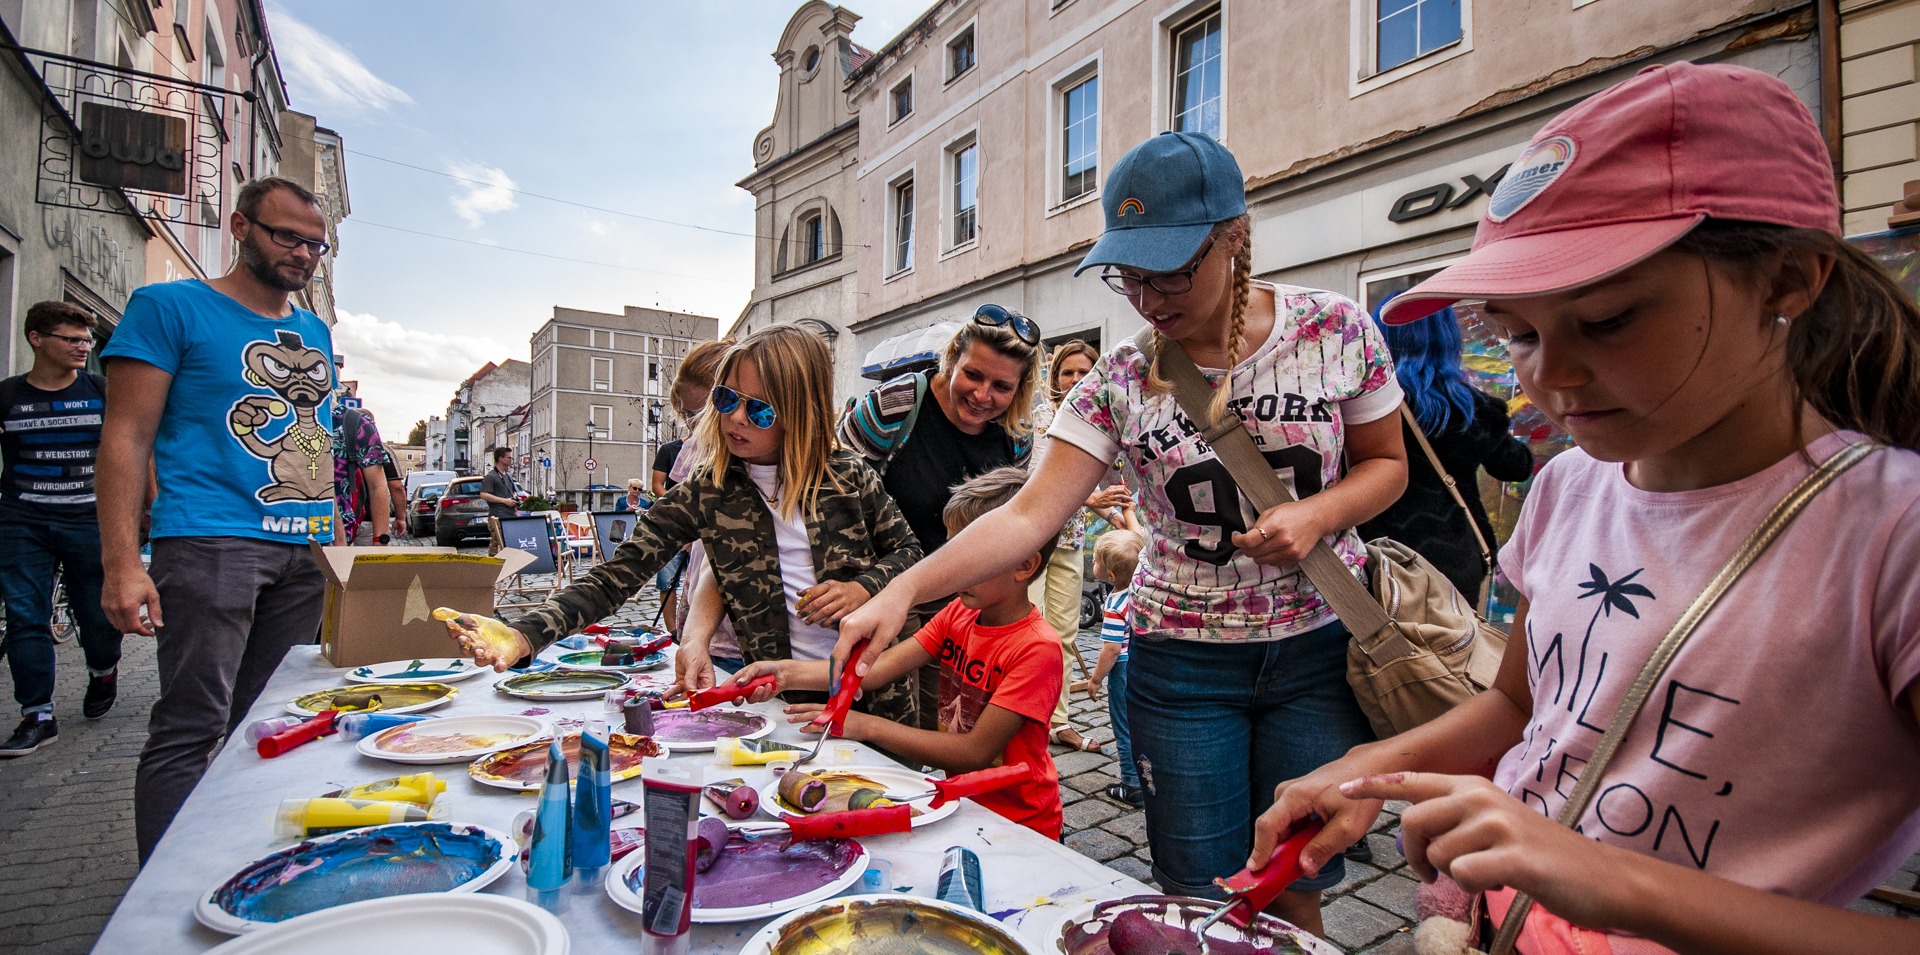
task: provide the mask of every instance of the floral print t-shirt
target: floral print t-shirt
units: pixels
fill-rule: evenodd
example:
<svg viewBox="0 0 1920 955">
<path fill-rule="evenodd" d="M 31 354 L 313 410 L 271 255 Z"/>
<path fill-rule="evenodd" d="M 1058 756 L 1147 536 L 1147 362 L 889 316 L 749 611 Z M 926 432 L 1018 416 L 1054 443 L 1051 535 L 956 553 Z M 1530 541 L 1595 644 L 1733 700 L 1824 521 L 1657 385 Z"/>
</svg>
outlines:
<svg viewBox="0 0 1920 955">
<path fill-rule="evenodd" d="M 1138 490 L 1150 540 L 1131 585 L 1132 630 L 1139 635 L 1202 641 L 1231 642 L 1278 639 L 1306 632 L 1334 620 L 1331 610 L 1300 571 L 1259 565 L 1232 546 L 1231 534 L 1245 531 L 1251 511 L 1225 467 L 1171 395 L 1149 391 L 1147 357 L 1128 339 L 1105 355 L 1068 397 L 1048 433 L 1104 460 L 1122 457 L 1130 486 Z M 1255 282 L 1272 292 L 1276 316 L 1272 333 L 1232 370 L 1230 407 L 1239 414 L 1276 472 L 1303 498 L 1337 484 L 1344 476 L 1344 427 L 1392 416 L 1403 399 L 1383 337 L 1359 304 L 1331 292 Z M 1349 528 L 1330 542 L 1349 568 L 1362 569 L 1365 555 L 1359 536 Z M 1201 368 L 1215 382 L 1221 370 Z"/>
</svg>

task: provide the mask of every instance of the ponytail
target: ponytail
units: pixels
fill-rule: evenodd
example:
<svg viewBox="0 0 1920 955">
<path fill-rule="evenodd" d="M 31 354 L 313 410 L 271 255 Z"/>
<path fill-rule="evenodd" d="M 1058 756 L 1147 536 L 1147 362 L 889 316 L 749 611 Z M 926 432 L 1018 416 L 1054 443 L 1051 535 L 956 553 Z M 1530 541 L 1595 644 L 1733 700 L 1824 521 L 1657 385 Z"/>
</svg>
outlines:
<svg viewBox="0 0 1920 955">
<path fill-rule="evenodd" d="M 1710 218 L 1674 246 L 1742 272 L 1759 281 L 1775 283 L 1795 276 L 1766 275 L 1764 271 L 1790 255 L 1809 252 L 1834 258 L 1832 274 L 1811 306 L 1790 324 L 1786 345 L 1786 363 L 1799 399 L 1836 426 L 1860 432 L 1879 442 L 1920 451 L 1920 308 L 1875 259 L 1836 236 L 1822 231 Z"/>
<path fill-rule="evenodd" d="M 1232 389 L 1231 376 L 1245 346 L 1246 311 L 1250 300 L 1252 260 L 1249 221 L 1245 215 L 1216 224 L 1212 234 L 1217 237 L 1237 228 L 1241 235 L 1240 247 L 1233 260 L 1232 301 L 1226 361 L 1226 375 L 1216 387 L 1209 403 L 1209 422 L 1195 422 L 1205 428 L 1222 419 L 1227 412 Z M 1172 385 L 1161 373 L 1160 358 L 1168 341 L 1157 329 L 1153 333 L 1155 349 L 1148 371 L 1147 385 L 1152 394 L 1166 394 L 1172 390 Z"/>
</svg>

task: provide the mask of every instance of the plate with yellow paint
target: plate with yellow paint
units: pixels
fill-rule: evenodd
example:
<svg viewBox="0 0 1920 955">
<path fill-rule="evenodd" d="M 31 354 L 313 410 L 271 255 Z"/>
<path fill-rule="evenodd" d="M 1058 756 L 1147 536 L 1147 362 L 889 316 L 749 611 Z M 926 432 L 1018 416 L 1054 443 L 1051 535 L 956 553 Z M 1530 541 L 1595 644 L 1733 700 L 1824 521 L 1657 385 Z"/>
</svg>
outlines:
<svg viewBox="0 0 1920 955">
<path fill-rule="evenodd" d="M 288 710 L 296 715 L 312 716 L 329 709 L 342 713 L 375 711 L 390 714 L 401 714 L 428 710 L 450 703 L 459 691 L 450 685 L 434 682 L 359 684 L 321 690 L 298 697 L 287 704 Z"/>
</svg>

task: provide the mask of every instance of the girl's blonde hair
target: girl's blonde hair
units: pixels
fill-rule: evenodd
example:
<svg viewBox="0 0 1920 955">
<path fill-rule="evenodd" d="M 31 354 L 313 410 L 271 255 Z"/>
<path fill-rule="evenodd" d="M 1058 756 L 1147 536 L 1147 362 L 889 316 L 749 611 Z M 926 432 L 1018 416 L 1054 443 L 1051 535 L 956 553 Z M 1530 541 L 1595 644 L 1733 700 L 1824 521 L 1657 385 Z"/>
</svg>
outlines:
<svg viewBox="0 0 1920 955">
<path fill-rule="evenodd" d="M 1091 364 L 1097 364 L 1101 356 L 1097 349 L 1083 340 L 1074 339 L 1056 346 L 1049 359 L 1048 390 L 1051 402 L 1057 406 L 1066 396 L 1060 389 L 1059 380 L 1064 360 L 1075 355 L 1085 356 Z"/>
<path fill-rule="evenodd" d="M 715 381 L 724 383 L 741 362 L 752 362 L 767 394 L 756 396 L 771 404 L 784 431 L 778 463 L 779 487 L 775 506 L 782 519 L 790 519 L 797 510 L 806 515 L 815 515 L 819 491 L 830 482 L 839 487 L 829 470 L 829 458 L 833 450 L 832 360 L 826 344 L 818 335 L 795 324 L 776 324 L 748 335 L 726 351 L 715 372 Z M 697 421 L 699 440 L 706 456 L 695 472 L 720 486 L 728 479 L 732 457 L 721 425 L 725 417 L 709 408 Z"/>
<path fill-rule="evenodd" d="M 1034 394 L 1038 387 L 1040 346 L 1028 344 L 1013 331 L 1010 325 L 990 326 L 969 319 L 962 324 L 960 329 L 949 342 L 940 362 L 939 373 L 947 376 L 976 341 L 1000 354 L 1021 361 L 1023 371 L 1008 408 L 997 420 L 1010 437 L 1017 439 L 1033 432 L 1032 409 Z"/>
<path fill-rule="evenodd" d="M 691 410 L 682 405 L 679 392 L 683 385 L 692 385 L 704 391 L 712 388 L 716 382 L 717 369 L 724 355 L 736 343 L 731 337 L 700 343 L 690 349 L 680 362 L 669 390 L 670 405 L 683 418 L 691 417 Z"/>
<path fill-rule="evenodd" d="M 1246 310 L 1249 303 L 1252 265 L 1250 219 L 1243 215 L 1215 224 L 1210 235 L 1215 241 L 1232 232 L 1239 231 L 1241 238 L 1239 249 L 1233 261 L 1232 290 L 1233 297 L 1227 354 L 1227 374 L 1215 389 L 1209 404 L 1210 425 L 1218 421 L 1227 413 L 1231 390 L 1232 370 L 1240 358 L 1245 345 Z M 1169 339 L 1157 330 L 1153 334 L 1155 349 L 1148 375 L 1149 390 L 1156 394 L 1170 393 L 1172 385 L 1160 372 L 1160 358 Z"/>
</svg>

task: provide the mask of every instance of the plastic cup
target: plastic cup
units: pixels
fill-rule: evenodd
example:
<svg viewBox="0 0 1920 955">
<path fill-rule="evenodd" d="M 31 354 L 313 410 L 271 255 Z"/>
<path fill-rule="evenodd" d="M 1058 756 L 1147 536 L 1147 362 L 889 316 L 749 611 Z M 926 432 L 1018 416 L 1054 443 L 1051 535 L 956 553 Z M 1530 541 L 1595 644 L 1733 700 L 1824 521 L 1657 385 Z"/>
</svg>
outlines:
<svg viewBox="0 0 1920 955">
<path fill-rule="evenodd" d="M 793 768 L 795 764 L 789 760 L 776 760 L 766 764 L 773 777 L 777 779 Z"/>
<path fill-rule="evenodd" d="M 868 867 L 863 873 L 858 890 L 859 894 L 870 894 L 893 893 L 895 889 L 890 861 L 875 857 L 870 857 Z"/>
<path fill-rule="evenodd" d="M 857 746 L 852 743 L 835 743 L 833 747 L 833 762 L 838 765 L 848 765 L 854 762 L 857 754 Z"/>
</svg>

